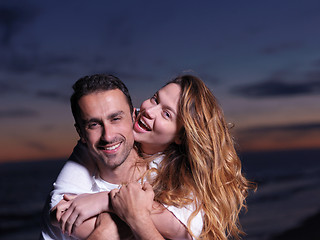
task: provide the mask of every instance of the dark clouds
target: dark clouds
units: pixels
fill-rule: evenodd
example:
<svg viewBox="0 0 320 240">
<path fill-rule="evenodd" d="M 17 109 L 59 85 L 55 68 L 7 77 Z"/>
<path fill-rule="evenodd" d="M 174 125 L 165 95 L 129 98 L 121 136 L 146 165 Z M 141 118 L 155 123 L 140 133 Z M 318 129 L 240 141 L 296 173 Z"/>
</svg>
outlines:
<svg viewBox="0 0 320 240">
<path fill-rule="evenodd" d="M 24 89 L 20 86 L 12 84 L 5 82 L 0 82 L 0 95 L 2 95 L 2 96 L 11 93 L 9 94 L 14 93 L 19 93 L 24 92 Z"/>
<path fill-rule="evenodd" d="M 241 86 L 238 86 L 231 89 L 231 93 L 241 96 L 249 98 L 261 98 L 280 97 L 284 97 L 301 95 L 320 94 L 320 80 L 316 81 L 303 82 L 297 83 L 290 83 L 282 81 L 273 80 L 269 80 L 263 82 L 250 84 Z"/>
<path fill-rule="evenodd" d="M 313 71 L 309 71 L 306 75 L 307 78 L 311 81 L 319 81 L 320 79 L 320 70 L 317 70 Z"/>
<path fill-rule="evenodd" d="M 35 94 L 37 97 L 44 98 L 48 99 L 61 101 L 64 102 L 69 102 L 69 100 L 70 96 L 65 95 L 57 91 L 49 90 L 40 90 L 35 93 Z"/>
<path fill-rule="evenodd" d="M 133 41 L 133 33 L 135 29 L 128 19 L 129 18 L 125 18 L 122 16 L 116 16 L 109 19 L 106 24 L 106 28 L 105 35 L 106 33 L 106 38 L 109 44 L 115 45 L 119 47 L 130 47 Z"/>
<path fill-rule="evenodd" d="M 261 52 L 264 54 L 269 54 L 267 55 L 275 54 L 287 51 L 296 50 L 303 47 L 303 43 L 301 42 L 286 42 L 284 43 L 280 43 L 272 45 L 267 46 L 262 49 Z"/>
<path fill-rule="evenodd" d="M 270 77 L 265 80 L 260 82 L 236 86 L 230 89 L 230 92 L 236 95 L 241 96 L 248 98 L 261 98 L 284 97 L 290 97 L 302 95 L 309 95 L 320 94 L 320 70 L 310 70 L 302 74 L 293 70 L 283 70 L 275 73 Z M 303 79 L 299 81 L 295 79 Z"/>
<path fill-rule="evenodd" d="M 0 110 L 0 119 L 4 119 L 21 118 L 29 118 L 36 117 L 40 114 L 36 111 L 31 109 L 19 108 L 14 109 Z"/>
<path fill-rule="evenodd" d="M 34 56 L 24 55 L 19 55 L 15 54 L 6 57 L 1 60 L 1 69 L 7 72 L 10 72 L 16 74 L 23 74 L 31 72 L 35 70 L 36 70 L 36 63 L 35 58 Z"/>
<path fill-rule="evenodd" d="M 135 107 L 165 83 L 186 69 L 191 69 L 224 99 L 229 98 L 229 87 L 235 86 L 232 93 L 249 98 L 267 98 L 259 102 L 261 114 L 267 118 L 263 120 L 271 125 L 283 120 L 288 113 L 286 107 L 277 110 L 277 114 L 269 116 L 264 107 L 271 97 L 288 97 L 319 93 L 319 73 L 315 70 L 320 69 L 318 49 L 319 33 L 316 29 L 319 24 L 319 15 L 306 10 L 315 11 L 315 1 L 304 3 L 288 1 L 273 3 L 248 3 L 213 1 L 201 4 L 189 1 L 183 4 L 172 1 L 148 2 L 118 1 L 105 1 L 95 4 L 84 1 L 32 1 L 2 0 L 0 4 L 0 98 L 3 103 L 0 109 L 0 121 L 6 122 L 3 126 L 29 135 L 27 130 L 32 129 L 32 142 L 19 142 L 39 151 L 54 147 L 53 140 L 60 128 L 66 129 L 71 117 L 65 112 L 68 105 L 73 83 L 82 76 L 95 73 L 113 73 L 126 83 L 132 95 Z M 237 105 L 231 101 L 221 102 L 227 109 L 230 118 L 237 122 L 238 110 L 246 107 L 241 100 Z M 249 108 L 242 112 L 240 118 L 255 126 L 260 125 L 260 118 L 253 119 L 256 115 L 255 109 Z M 4 138 L 12 153 L 20 137 L 8 139 Z M 313 98 L 304 98 L 297 108 L 303 108 L 314 103 Z M 254 130 L 263 134 L 277 130 L 263 127 Z M 297 118 L 292 117 L 291 121 L 299 121 L 301 112 L 296 108 Z M 295 126 L 286 127 L 278 126 L 281 131 L 288 131 Z M 296 127 L 296 135 L 300 135 L 304 126 Z M 236 79 L 247 79 L 246 85 L 241 85 Z M 278 74 L 272 74 L 278 69 L 289 69 Z M 319 119 L 316 111 L 311 119 Z M 36 139 L 44 134 L 47 139 Z M 52 119 L 53 115 L 59 117 L 59 121 Z M 258 142 L 256 138 L 250 136 L 253 142 Z M 67 139 L 72 133 L 65 133 Z M 310 73 L 302 76 L 302 71 Z M 296 65 L 298 70 L 293 69 L 292 65 Z"/>
<path fill-rule="evenodd" d="M 43 99 L 47 99 L 60 102 L 67 103 L 69 102 L 70 94 L 67 94 L 63 93 L 64 88 L 60 90 L 62 91 L 48 90 L 28 90 L 17 84 L 11 83 L 0 82 L 0 96 L 10 95 L 15 94 L 21 96 L 21 94 L 30 96 L 33 96 L 37 98 Z M 31 111 L 29 110 L 15 109 L 17 110 L 8 111 L 0 112 L 0 118 L 3 117 L 12 117 L 19 116 L 21 113 L 21 116 L 32 116 Z M 70 85 L 70 89 L 71 91 L 71 87 Z"/>
<path fill-rule="evenodd" d="M 320 59 L 318 59 L 313 62 L 314 66 L 319 67 L 320 67 Z"/>
<path fill-rule="evenodd" d="M 47 53 L 45 54 L 36 54 L 37 50 L 35 48 L 34 51 L 27 53 L 16 53 L 5 56 L 0 60 L 0 69 L 6 72 L 15 74 L 16 75 L 30 73 L 35 73 L 38 75 L 46 76 L 49 75 L 59 75 L 71 72 L 73 68 L 72 65 L 81 65 L 81 59 L 79 59 L 75 56 L 71 56 L 64 54 L 58 55 L 60 54 L 51 55 Z M 82 63 L 83 65 L 86 63 Z"/>
<path fill-rule="evenodd" d="M 273 132 L 296 132 L 315 131 L 320 131 L 320 122 L 311 122 L 309 123 L 302 123 L 287 125 L 266 126 L 263 126 L 245 129 L 241 130 L 242 133 L 247 132 L 245 133 L 263 134 L 261 135 Z"/>
<path fill-rule="evenodd" d="M 10 45 L 15 35 L 16 34 L 26 25 L 34 20 L 38 14 L 38 13 L 37 9 L 28 5 L 24 4 L 23 4 L 19 6 L 15 6 L 5 5 L 0 6 L 0 14 L 1 40 L 1 44 L 5 46 L 6 46 Z"/>
</svg>

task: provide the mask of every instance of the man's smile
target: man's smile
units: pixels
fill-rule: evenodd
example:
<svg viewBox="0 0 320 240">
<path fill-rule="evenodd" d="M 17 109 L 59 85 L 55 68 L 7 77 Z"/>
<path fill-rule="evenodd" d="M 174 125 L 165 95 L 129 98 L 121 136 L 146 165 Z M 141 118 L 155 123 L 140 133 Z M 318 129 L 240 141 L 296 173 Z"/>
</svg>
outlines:
<svg viewBox="0 0 320 240">
<path fill-rule="evenodd" d="M 109 154 L 113 154 L 118 151 L 118 150 L 120 147 L 122 143 L 123 142 L 120 142 L 112 145 L 104 146 L 98 146 L 97 149 L 102 150 L 104 153 Z"/>
</svg>

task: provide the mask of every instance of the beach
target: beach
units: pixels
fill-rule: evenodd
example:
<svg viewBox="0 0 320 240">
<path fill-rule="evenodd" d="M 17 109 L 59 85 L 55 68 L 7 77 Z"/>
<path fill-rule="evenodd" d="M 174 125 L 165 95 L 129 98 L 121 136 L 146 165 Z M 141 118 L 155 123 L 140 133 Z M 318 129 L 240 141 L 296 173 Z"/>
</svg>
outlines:
<svg viewBox="0 0 320 240">
<path fill-rule="evenodd" d="M 257 182 L 258 188 L 255 193 L 251 192 L 248 199 L 248 213 L 242 213 L 240 220 L 247 235 L 242 239 L 254 240 L 319 239 L 320 206 L 320 149 L 304 150 L 269 152 L 241 153 L 240 157 L 243 163 L 243 169 L 249 179 Z M 64 159 L 54 159 L 43 161 L 33 161 L 14 163 L 0 163 L 0 240 L 31 240 L 38 239 L 40 232 L 42 208 L 56 178 L 65 161 Z"/>
</svg>

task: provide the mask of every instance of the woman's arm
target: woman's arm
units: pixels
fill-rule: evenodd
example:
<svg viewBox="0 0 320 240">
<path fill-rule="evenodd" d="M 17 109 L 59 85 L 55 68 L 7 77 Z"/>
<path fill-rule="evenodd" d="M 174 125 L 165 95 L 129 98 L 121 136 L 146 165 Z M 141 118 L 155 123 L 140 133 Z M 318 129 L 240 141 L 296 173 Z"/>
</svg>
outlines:
<svg viewBox="0 0 320 240">
<path fill-rule="evenodd" d="M 90 194 L 72 195 L 64 195 L 64 199 L 52 209 L 51 214 L 51 222 L 56 226 L 60 227 L 61 231 L 70 234 L 79 238 L 82 238 L 82 236 L 88 236 L 92 232 L 94 228 L 94 224 L 84 224 L 89 219 L 94 223 L 96 219 L 97 215 L 103 212 L 109 211 L 109 192 L 104 191 L 97 193 Z M 81 235 L 77 234 L 81 232 Z"/>
<path fill-rule="evenodd" d="M 72 194 L 77 195 L 85 193 L 92 192 L 93 180 L 93 174 L 95 171 L 95 166 L 93 161 L 88 155 L 86 146 L 79 142 L 74 149 L 72 154 L 60 172 L 54 184 L 54 188 L 50 195 L 51 195 L 51 199 L 47 204 L 49 209 L 47 214 L 50 215 L 51 222 L 55 226 L 61 227 L 57 219 L 61 219 L 61 211 L 64 212 L 68 208 L 70 204 L 64 199 L 65 194 Z M 47 227 L 42 230 L 44 234 L 50 235 L 50 231 L 54 229 L 48 220 Z M 91 230 L 94 228 L 94 224 L 89 225 Z M 60 214 L 57 209 L 61 208 Z M 90 220 L 94 223 L 95 220 Z M 80 231 L 83 228 L 79 228 Z"/>
<path fill-rule="evenodd" d="M 56 215 L 60 222 L 61 229 L 77 237 L 81 237 L 76 232 L 88 234 L 93 233 L 92 239 L 100 239 L 108 227 L 105 223 L 101 224 L 94 230 L 92 225 L 83 225 L 82 223 L 87 219 L 97 215 L 102 212 L 113 210 L 108 207 L 109 203 L 109 199 L 105 192 L 101 192 L 99 193 L 81 195 L 76 198 L 69 196 L 65 199 L 70 201 L 57 206 L 60 211 Z M 152 221 L 152 226 L 150 226 L 150 230 L 155 227 L 158 232 L 164 237 L 172 239 L 192 239 L 185 226 L 181 221 L 177 219 L 175 215 L 174 215 L 160 204 L 152 200 L 152 208 L 150 212 L 150 218 L 138 219 L 134 222 L 147 221 L 140 224 L 144 225 L 151 221 Z M 132 183 L 127 186 L 123 186 L 121 191 L 125 198 L 129 198 L 131 193 L 133 195 L 131 204 L 136 203 L 137 206 L 146 204 L 147 197 L 142 202 L 138 202 L 135 195 L 139 196 L 140 193 L 143 197 L 142 187 L 139 183 Z M 118 212 L 123 211 L 131 207 L 124 205 L 117 206 Z M 125 188 L 130 191 L 125 192 Z M 133 193 L 134 189 L 138 192 Z"/>
</svg>

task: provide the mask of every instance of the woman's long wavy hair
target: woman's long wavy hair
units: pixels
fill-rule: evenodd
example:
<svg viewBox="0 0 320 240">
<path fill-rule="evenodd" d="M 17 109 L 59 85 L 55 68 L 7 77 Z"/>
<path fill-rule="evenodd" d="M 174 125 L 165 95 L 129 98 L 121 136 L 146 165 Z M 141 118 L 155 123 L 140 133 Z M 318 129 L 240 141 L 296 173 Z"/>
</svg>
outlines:
<svg viewBox="0 0 320 240">
<path fill-rule="evenodd" d="M 200 239 L 213 239 L 224 240 L 229 238 L 238 239 L 242 232 L 239 222 L 239 214 L 242 208 L 246 208 L 245 201 L 248 194 L 248 190 L 253 187 L 252 183 L 247 180 L 243 175 L 241 171 L 241 162 L 235 150 L 233 140 L 231 136 L 222 111 L 215 97 L 201 79 L 191 75 L 185 75 L 178 77 L 166 84 L 176 83 L 181 87 L 181 94 L 178 114 L 182 128 L 179 133 L 181 144 L 172 143 L 164 153 L 165 157 L 159 166 L 157 176 L 152 183 L 155 191 L 155 200 L 168 205 L 173 205 L 177 207 L 181 207 L 187 204 L 193 203 L 196 208 L 188 222 L 188 227 L 190 231 L 190 221 L 200 211 L 202 211 L 204 224 Z"/>
</svg>

